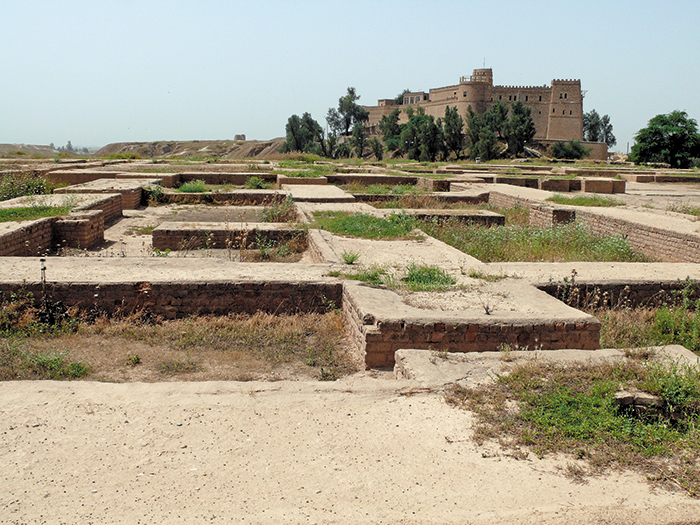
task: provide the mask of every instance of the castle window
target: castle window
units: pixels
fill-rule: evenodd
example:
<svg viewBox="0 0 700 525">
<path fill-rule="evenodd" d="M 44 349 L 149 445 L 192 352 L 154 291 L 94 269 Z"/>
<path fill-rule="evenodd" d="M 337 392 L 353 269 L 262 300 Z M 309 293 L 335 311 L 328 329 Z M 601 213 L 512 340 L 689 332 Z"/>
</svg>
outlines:
<svg viewBox="0 0 700 525">
<path fill-rule="evenodd" d="M 541 110 L 537 113 L 541 115 L 542 111 L 541 113 Z"/>
<path fill-rule="evenodd" d="M 501 94 L 500 96 L 499 94 L 499 100 L 503 99 L 502 98 Z"/>
<path fill-rule="evenodd" d="M 568 98 L 568 94 L 566 93 L 564 93 L 564 99 L 567 99 Z"/>
<path fill-rule="evenodd" d="M 559 98 L 562 99 L 563 98 L 563 94 L 561 92 Z"/>
<path fill-rule="evenodd" d="M 541 103 L 542 99 L 542 96 L 539 96 L 539 100 Z"/>
<path fill-rule="evenodd" d="M 529 98 L 526 94 L 525 101 L 527 102 Z"/>
<path fill-rule="evenodd" d="M 562 115 L 565 115 L 565 110 L 563 110 L 562 113 Z"/>
<path fill-rule="evenodd" d="M 553 112 L 554 114 L 556 110 L 554 109 L 556 108 L 553 108 Z"/>
<path fill-rule="evenodd" d="M 572 115 L 572 110 L 570 110 L 570 115 Z"/>
<path fill-rule="evenodd" d="M 509 96 L 509 101 L 513 100 L 512 99 L 512 96 Z"/>
<path fill-rule="evenodd" d="M 467 96 L 467 92 L 465 90 L 463 93 L 463 97 L 466 97 Z"/>
</svg>

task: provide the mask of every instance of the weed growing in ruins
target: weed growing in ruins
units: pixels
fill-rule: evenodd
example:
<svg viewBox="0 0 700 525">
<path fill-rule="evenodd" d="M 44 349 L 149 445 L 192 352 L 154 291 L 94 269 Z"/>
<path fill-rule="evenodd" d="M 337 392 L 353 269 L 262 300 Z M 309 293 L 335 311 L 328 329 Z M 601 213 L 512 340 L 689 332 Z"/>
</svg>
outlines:
<svg viewBox="0 0 700 525">
<path fill-rule="evenodd" d="M 30 173 L 16 172 L 11 172 L 0 176 L 0 201 L 2 201 L 24 196 L 48 194 L 52 193 L 56 185 L 42 176 L 36 176 Z"/>
<path fill-rule="evenodd" d="M 471 278 L 483 280 L 489 282 L 496 282 L 500 280 L 508 278 L 510 276 L 504 273 L 500 273 L 496 274 L 486 273 L 482 270 L 470 269 L 466 275 Z M 462 270 L 462 274 L 465 274 L 464 270 Z"/>
<path fill-rule="evenodd" d="M 385 218 L 380 218 L 361 213 L 355 214 L 344 212 L 322 212 L 314 214 L 314 222 L 310 227 L 328 230 L 335 234 L 374 239 L 413 238 L 412 231 L 415 226 L 415 220 L 405 213 L 393 214 Z"/>
<path fill-rule="evenodd" d="M 612 467 L 632 468 L 645 473 L 650 480 L 675 483 L 694 497 L 700 496 L 700 394 L 698 386 L 700 374 L 697 369 L 672 363 L 641 363 L 631 360 L 609 363 L 563 365 L 545 361 L 530 360 L 513 368 L 510 374 L 499 375 L 494 383 L 467 389 L 456 387 L 445 397 L 450 404 L 473 411 L 477 415 L 474 437 L 479 443 L 496 439 L 507 449 L 526 458 L 528 449 L 539 456 L 561 453 L 574 454 L 577 462 L 575 471 L 580 474 L 597 473 Z M 615 404 L 614 392 L 623 389 L 637 389 L 662 397 L 661 413 L 643 416 Z"/>
<path fill-rule="evenodd" d="M 329 276 L 346 278 L 352 280 L 356 280 L 377 286 L 381 286 L 389 284 L 392 280 L 388 271 L 386 268 L 377 265 L 373 265 L 366 268 L 361 268 L 353 273 L 347 273 L 336 271 L 329 272 Z"/>
<path fill-rule="evenodd" d="M 421 265 L 413 263 L 406 269 L 406 275 L 401 278 L 401 282 L 411 291 L 442 291 L 447 289 L 456 284 L 456 280 L 442 269 L 437 266 Z"/>
<path fill-rule="evenodd" d="M 261 218 L 263 222 L 293 222 L 297 220 L 297 211 L 292 197 L 288 196 L 285 200 L 265 207 L 262 211 Z"/>
<path fill-rule="evenodd" d="M 202 179 L 197 179 L 197 180 L 185 182 L 176 190 L 183 193 L 202 193 L 207 192 L 212 190 Z"/>
<path fill-rule="evenodd" d="M 247 189 L 267 189 L 272 187 L 272 184 L 267 182 L 259 177 L 254 176 L 248 178 L 243 186 Z"/>
<path fill-rule="evenodd" d="M 624 205 L 624 203 L 612 198 L 599 196 L 600 195 L 579 195 L 570 197 L 559 194 L 555 194 L 545 200 L 559 204 L 577 206 L 600 207 L 612 207 Z"/>
<path fill-rule="evenodd" d="M 359 260 L 360 256 L 361 255 L 357 252 L 351 251 L 343 251 L 342 256 L 343 262 L 348 265 L 352 265 Z"/>
<path fill-rule="evenodd" d="M 693 216 L 698 217 L 700 216 L 700 207 L 696 207 L 687 205 L 671 205 L 666 209 L 669 211 Z"/>
<path fill-rule="evenodd" d="M 344 191 L 355 194 L 406 195 L 415 195 L 428 193 L 426 189 L 420 188 L 412 184 L 386 185 L 388 184 L 374 184 L 368 185 L 357 182 L 352 182 L 341 187 Z"/>
<path fill-rule="evenodd" d="M 455 220 L 445 221 L 421 221 L 420 228 L 428 234 L 484 262 L 528 261 L 545 262 L 570 261 L 628 261 L 632 262 L 645 261 L 646 258 L 632 250 L 625 238 L 613 236 L 602 237 L 592 234 L 586 226 L 576 223 L 562 224 L 547 228 L 540 228 L 528 226 L 505 226 L 487 227 L 471 224 L 465 224 Z"/>
</svg>

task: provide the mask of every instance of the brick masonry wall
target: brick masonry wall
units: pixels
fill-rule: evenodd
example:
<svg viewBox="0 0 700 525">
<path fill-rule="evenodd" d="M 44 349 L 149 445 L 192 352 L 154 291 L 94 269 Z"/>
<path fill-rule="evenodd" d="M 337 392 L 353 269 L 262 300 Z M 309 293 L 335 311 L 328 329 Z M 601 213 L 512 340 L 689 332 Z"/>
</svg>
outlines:
<svg viewBox="0 0 700 525">
<path fill-rule="evenodd" d="M 509 345 L 513 347 L 548 350 L 572 348 L 581 349 L 599 349 L 600 323 L 592 316 L 589 321 L 578 320 L 551 322 L 525 322 L 471 323 L 463 322 L 455 323 L 433 322 L 378 322 L 376 328 L 364 327 L 365 339 L 365 362 L 368 367 L 391 367 L 394 363 L 394 351 L 403 348 L 430 349 L 454 352 L 496 351 L 503 345 Z"/>
<path fill-rule="evenodd" d="M 168 249 L 172 250 L 195 249 L 204 248 L 221 249 L 246 247 L 252 249 L 258 249 L 258 239 L 277 245 L 302 238 L 305 244 L 306 233 L 302 230 L 257 230 L 253 228 L 244 231 L 238 230 L 213 230 L 209 231 L 188 229 L 174 230 L 155 228 L 152 235 L 152 244 L 155 249 L 164 250 Z"/>
<path fill-rule="evenodd" d="M 69 307 L 75 306 L 85 309 L 92 309 L 109 314 L 128 314 L 143 309 L 169 319 L 180 318 L 200 314 L 225 315 L 232 313 L 245 313 L 252 314 L 258 311 L 280 314 L 323 312 L 342 304 L 342 287 L 341 283 L 319 282 L 298 283 L 294 282 L 210 282 L 206 283 L 192 282 L 161 283 L 139 282 L 112 284 L 75 283 L 47 283 L 46 291 L 54 301 L 60 301 Z M 42 301 L 41 284 L 0 283 L 1 297 L 6 297 L 20 289 L 33 294 L 37 305 Z"/>
<path fill-rule="evenodd" d="M 0 236 L 0 256 L 41 256 L 52 250 L 53 246 L 53 224 L 56 219 L 55 217 L 51 217 L 32 221 L 28 221 L 18 228 L 6 234 Z"/>
<path fill-rule="evenodd" d="M 552 206 L 552 210 L 565 210 L 574 215 L 575 220 L 589 227 L 594 234 L 602 236 L 625 236 L 631 247 L 649 257 L 666 262 L 700 262 L 700 235 L 694 235 L 681 233 L 671 230 L 649 226 L 581 209 L 572 210 L 568 208 Z M 531 211 L 531 223 L 543 227 L 553 224 L 546 222 L 548 215 L 547 206 L 536 201 L 532 201 L 497 192 L 491 192 L 489 196 L 489 202 L 499 207 L 529 206 Z M 550 217 L 557 217 L 557 212 L 553 211 Z"/>
<path fill-rule="evenodd" d="M 53 244 L 64 247 L 81 248 L 89 248 L 96 244 L 104 241 L 104 212 L 100 210 L 95 210 L 84 212 L 75 212 L 66 217 L 57 219 L 54 224 L 53 235 Z"/>
<path fill-rule="evenodd" d="M 122 195 L 117 193 L 118 194 L 111 194 L 100 200 L 81 209 L 84 210 L 102 210 L 104 213 L 104 223 L 109 224 L 122 217 Z"/>
</svg>

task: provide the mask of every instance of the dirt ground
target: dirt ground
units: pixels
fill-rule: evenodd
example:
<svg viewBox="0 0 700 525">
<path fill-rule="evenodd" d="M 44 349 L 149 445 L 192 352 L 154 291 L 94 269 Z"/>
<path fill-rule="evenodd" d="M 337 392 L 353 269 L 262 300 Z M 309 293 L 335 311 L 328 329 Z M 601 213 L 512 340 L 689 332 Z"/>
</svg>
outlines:
<svg viewBox="0 0 700 525">
<path fill-rule="evenodd" d="M 569 461 L 565 458 L 520 460 L 503 455 L 496 446 L 478 447 L 470 439 L 471 414 L 448 406 L 438 393 L 410 393 L 413 385 L 363 373 L 332 383 L 304 382 L 241 383 L 221 382 L 149 384 L 140 383 L 118 384 L 86 382 L 6 382 L 0 384 L 0 464 L 0 523 L 235 523 L 482 524 L 599 523 L 629 524 L 698 523 L 700 503 L 679 493 L 653 488 L 640 475 L 616 472 L 578 484 L 561 474 Z"/>
</svg>

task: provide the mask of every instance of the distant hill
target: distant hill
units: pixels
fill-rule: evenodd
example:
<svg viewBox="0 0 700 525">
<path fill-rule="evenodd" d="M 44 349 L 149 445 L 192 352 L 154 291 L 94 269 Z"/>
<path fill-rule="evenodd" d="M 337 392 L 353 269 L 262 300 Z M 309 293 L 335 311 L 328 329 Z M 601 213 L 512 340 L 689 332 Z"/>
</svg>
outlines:
<svg viewBox="0 0 700 525">
<path fill-rule="evenodd" d="M 30 156 L 53 157 L 61 152 L 52 147 L 47 145 L 8 144 L 0 144 L 0 156 L 19 157 L 26 155 Z"/>
<path fill-rule="evenodd" d="M 96 152 L 94 156 L 103 156 L 135 153 L 145 158 L 160 157 L 169 157 L 216 156 L 222 158 L 269 158 L 279 154 L 281 146 L 285 142 L 285 138 L 277 138 L 266 141 L 251 140 L 247 141 L 223 140 L 166 141 L 113 143 L 105 146 Z"/>
</svg>

